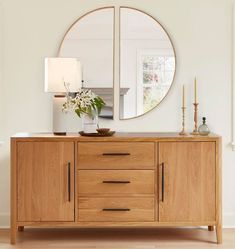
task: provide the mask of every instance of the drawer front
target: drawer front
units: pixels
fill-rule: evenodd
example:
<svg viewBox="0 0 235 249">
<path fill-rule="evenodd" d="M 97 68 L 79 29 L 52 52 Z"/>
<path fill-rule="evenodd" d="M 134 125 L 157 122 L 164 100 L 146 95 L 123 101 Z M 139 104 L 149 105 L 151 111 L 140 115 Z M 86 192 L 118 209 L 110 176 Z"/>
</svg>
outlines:
<svg viewBox="0 0 235 249">
<path fill-rule="evenodd" d="M 78 165 L 79 169 L 144 169 L 154 169 L 154 143 L 150 142 L 82 142 L 78 143 Z"/>
<path fill-rule="evenodd" d="M 80 170 L 76 173 L 78 173 L 78 193 L 84 195 L 91 194 L 89 195 L 96 194 L 130 194 L 154 194 L 154 170 Z"/>
<path fill-rule="evenodd" d="M 79 198 L 78 203 L 78 221 L 102 221 L 111 222 L 117 221 L 121 222 L 130 221 L 154 221 L 154 198 L 148 198 L 142 197 L 144 198 Z"/>
</svg>

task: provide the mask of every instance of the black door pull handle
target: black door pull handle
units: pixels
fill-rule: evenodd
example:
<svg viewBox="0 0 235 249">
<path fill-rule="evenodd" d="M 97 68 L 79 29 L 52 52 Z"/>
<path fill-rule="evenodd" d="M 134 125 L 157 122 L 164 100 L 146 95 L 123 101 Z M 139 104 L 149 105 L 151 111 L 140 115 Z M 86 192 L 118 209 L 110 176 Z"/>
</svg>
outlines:
<svg viewBox="0 0 235 249">
<path fill-rule="evenodd" d="M 67 175 L 68 173 L 68 200 L 70 203 L 71 199 L 71 170 L 70 166 L 71 168 L 71 164 L 72 163 L 68 162 L 68 170 Z"/>
<path fill-rule="evenodd" d="M 121 153 L 123 152 L 117 153 L 119 152 L 115 153 L 104 153 L 101 155 L 106 156 L 129 156 L 130 154 L 131 153 L 125 152 Z"/>
<path fill-rule="evenodd" d="M 130 181 L 122 180 L 124 181 L 120 180 L 104 180 L 103 183 L 114 184 L 126 184 L 130 183 Z"/>
<path fill-rule="evenodd" d="M 130 211 L 130 209 L 128 208 L 104 208 L 103 211 Z"/>
</svg>

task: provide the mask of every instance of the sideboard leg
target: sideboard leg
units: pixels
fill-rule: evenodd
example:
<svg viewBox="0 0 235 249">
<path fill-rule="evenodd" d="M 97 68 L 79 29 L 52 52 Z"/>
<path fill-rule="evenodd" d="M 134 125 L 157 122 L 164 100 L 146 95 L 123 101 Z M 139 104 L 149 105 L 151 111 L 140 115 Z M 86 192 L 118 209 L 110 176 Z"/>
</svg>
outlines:
<svg viewBox="0 0 235 249">
<path fill-rule="evenodd" d="M 217 240 L 217 244 L 221 244 L 222 242 L 222 225 L 221 224 L 217 224 L 216 227 L 216 232 Z"/>
<path fill-rule="evenodd" d="M 24 226 L 18 226 L 18 231 L 20 232 L 24 231 Z"/>
<path fill-rule="evenodd" d="M 17 231 L 17 227 L 15 226 L 11 226 L 10 233 L 10 242 L 11 244 L 15 244 L 16 242 Z"/>
<path fill-rule="evenodd" d="M 214 231 L 214 226 L 208 226 L 208 231 Z"/>
</svg>

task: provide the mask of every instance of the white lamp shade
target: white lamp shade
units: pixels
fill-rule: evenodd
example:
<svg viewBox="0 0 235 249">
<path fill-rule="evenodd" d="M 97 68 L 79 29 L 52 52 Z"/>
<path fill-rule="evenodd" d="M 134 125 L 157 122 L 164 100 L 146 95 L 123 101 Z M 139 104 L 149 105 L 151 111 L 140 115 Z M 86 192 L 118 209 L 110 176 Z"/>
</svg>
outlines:
<svg viewBox="0 0 235 249">
<path fill-rule="evenodd" d="M 62 93 L 66 92 L 66 87 L 65 89 L 64 83 L 69 86 L 69 91 L 72 92 L 77 92 L 82 86 L 81 65 L 80 61 L 77 60 L 79 59 L 73 58 L 45 58 L 45 92 Z"/>
</svg>

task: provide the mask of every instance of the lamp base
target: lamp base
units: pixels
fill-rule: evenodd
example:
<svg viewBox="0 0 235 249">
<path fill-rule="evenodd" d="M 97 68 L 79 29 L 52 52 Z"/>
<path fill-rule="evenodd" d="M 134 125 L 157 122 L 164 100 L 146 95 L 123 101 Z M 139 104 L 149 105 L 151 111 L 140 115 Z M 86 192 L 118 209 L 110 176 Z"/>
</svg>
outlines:
<svg viewBox="0 0 235 249">
<path fill-rule="evenodd" d="M 66 96 L 61 94 L 62 95 L 54 95 L 53 102 L 53 126 L 52 130 L 54 135 L 59 136 L 66 136 L 67 127 L 66 126 L 66 113 L 65 113 L 62 111 L 63 105 L 64 104 L 66 100 Z"/>
<path fill-rule="evenodd" d="M 66 132 L 53 132 L 54 135 L 61 136 L 66 136 Z"/>
</svg>

